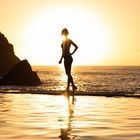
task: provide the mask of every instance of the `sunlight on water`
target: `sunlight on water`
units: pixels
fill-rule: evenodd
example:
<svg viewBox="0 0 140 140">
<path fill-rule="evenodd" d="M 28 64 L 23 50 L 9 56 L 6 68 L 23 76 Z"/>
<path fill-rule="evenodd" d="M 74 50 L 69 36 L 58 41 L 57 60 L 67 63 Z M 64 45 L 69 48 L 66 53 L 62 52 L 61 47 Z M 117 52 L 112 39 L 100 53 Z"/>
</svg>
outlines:
<svg viewBox="0 0 140 140">
<path fill-rule="evenodd" d="M 74 66 L 72 70 L 72 74 L 75 84 L 78 88 L 77 90 L 78 92 L 82 92 L 83 94 L 87 93 L 92 94 L 101 92 L 108 93 L 115 92 L 116 94 L 123 93 L 136 93 L 140 95 L 140 67 L 119 67 L 112 66 L 108 67 L 100 66 Z M 67 83 L 67 77 L 65 73 L 64 68 L 59 66 L 48 66 L 44 67 L 35 67 L 34 70 L 36 70 L 39 77 L 40 77 L 42 84 L 38 86 L 0 86 L 0 92 L 6 91 L 11 92 L 17 92 L 24 91 L 29 93 L 32 92 L 42 92 L 46 93 L 49 91 L 61 91 L 66 89 Z"/>
<path fill-rule="evenodd" d="M 76 97 L 60 96 L 38 95 L 26 94 L 0 94 L 0 139 L 3 140 L 51 140 L 65 140 L 69 139 L 82 140 L 109 140 L 107 139 L 116 140 L 125 140 L 123 139 L 132 140 L 138 140 L 140 137 L 140 109 L 139 99 L 135 98 L 114 98 L 100 97 L 78 96 Z"/>
<path fill-rule="evenodd" d="M 102 66 L 75 66 L 72 68 L 72 72 L 73 78 L 75 83 L 78 88 L 78 91 L 87 92 L 91 92 L 89 93 L 96 92 L 131 92 L 129 91 L 135 92 L 139 92 L 140 90 L 140 67 L 116 67 L 110 66 L 106 67 Z M 45 90 L 63 90 L 66 88 L 67 78 L 67 77 L 64 70 L 64 66 L 63 65 L 60 67 L 44 67 L 44 71 L 43 72 L 41 68 L 40 70 L 37 66 L 37 69 L 39 69 L 38 74 L 41 79 L 41 81 L 43 81 L 42 89 Z M 39 89 L 38 90 L 41 88 L 39 87 L 38 86 Z"/>
<path fill-rule="evenodd" d="M 63 87 L 65 86 L 61 84 L 67 83 L 67 77 L 64 73 L 60 75 L 57 80 L 60 82 L 60 86 L 55 90 L 59 90 L 57 91 L 61 90 L 61 91 L 66 89 L 66 87 Z"/>
</svg>

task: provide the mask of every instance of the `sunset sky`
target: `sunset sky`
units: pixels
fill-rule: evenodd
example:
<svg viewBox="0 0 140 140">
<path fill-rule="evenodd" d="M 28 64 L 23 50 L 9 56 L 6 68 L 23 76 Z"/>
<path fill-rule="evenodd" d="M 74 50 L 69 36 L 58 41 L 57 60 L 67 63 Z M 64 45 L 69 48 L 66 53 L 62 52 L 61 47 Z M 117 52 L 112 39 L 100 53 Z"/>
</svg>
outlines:
<svg viewBox="0 0 140 140">
<path fill-rule="evenodd" d="M 33 65 L 57 65 L 61 55 L 61 30 L 66 27 L 70 33 L 70 37 L 79 47 L 78 51 L 73 55 L 75 65 L 140 65 L 140 0 L 68 0 L 4 0 L 0 0 L 0 32 L 2 32 L 14 46 L 15 52 L 17 56 L 21 59 L 27 59 Z"/>
</svg>

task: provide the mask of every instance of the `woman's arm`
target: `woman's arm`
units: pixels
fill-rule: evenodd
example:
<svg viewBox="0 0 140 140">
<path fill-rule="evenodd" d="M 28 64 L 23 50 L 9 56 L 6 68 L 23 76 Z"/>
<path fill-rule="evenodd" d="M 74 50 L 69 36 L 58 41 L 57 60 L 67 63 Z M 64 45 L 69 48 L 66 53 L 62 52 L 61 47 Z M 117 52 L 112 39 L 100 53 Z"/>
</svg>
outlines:
<svg viewBox="0 0 140 140">
<path fill-rule="evenodd" d="M 61 57 L 59 61 L 59 65 L 60 64 L 62 63 L 63 55 L 63 50 L 62 53 Z M 62 49 L 62 44 L 61 47 Z"/>
<path fill-rule="evenodd" d="M 78 47 L 71 39 L 71 43 L 75 48 L 71 54 L 72 55 L 77 51 Z"/>
<path fill-rule="evenodd" d="M 62 63 L 63 55 L 62 55 L 59 61 L 59 65 L 60 64 Z"/>
</svg>

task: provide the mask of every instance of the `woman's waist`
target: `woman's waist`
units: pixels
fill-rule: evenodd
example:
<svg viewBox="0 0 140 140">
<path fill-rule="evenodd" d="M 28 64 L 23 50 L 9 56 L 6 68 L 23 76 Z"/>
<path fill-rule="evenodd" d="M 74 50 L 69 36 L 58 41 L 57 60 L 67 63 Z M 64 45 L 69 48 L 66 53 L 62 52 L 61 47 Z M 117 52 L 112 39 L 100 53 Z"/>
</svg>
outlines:
<svg viewBox="0 0 140 140">
<path fill-rule="evenodd" d="M 72 59 L 72 56 L 70 55 L 64 55 L 64 57 L 63 55 L 64 59 Z"/>
<path fill-rule="evenodd" d="M 63 55 L 64 59 L 66 57 L 72 57 L 70 53 L 64 53 Z"/>
</svg>

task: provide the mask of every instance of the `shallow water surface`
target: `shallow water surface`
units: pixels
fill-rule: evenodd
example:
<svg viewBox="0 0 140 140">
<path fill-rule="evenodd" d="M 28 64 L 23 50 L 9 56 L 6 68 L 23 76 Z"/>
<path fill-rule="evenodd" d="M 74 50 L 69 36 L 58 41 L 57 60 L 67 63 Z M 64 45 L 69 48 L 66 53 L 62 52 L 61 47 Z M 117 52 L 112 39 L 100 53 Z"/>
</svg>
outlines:
<svg viewBox="0 0 140 140">
<path fill-rule="evenodd" d="M 140 106 L 138 98 L 116 98 L 80 96 L 72 97 L 69 98 L 65 96 L 36 95 L 30 94 L 0 94 L 0 139 L 3 140 L 65 140 L 69 139 L 74 140 L 122 140 L 126 139 L 129 140 L 140 140 Z"/>
</svg>

